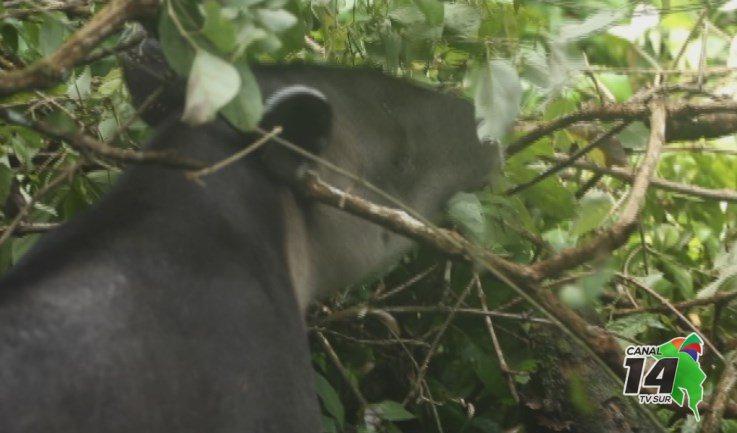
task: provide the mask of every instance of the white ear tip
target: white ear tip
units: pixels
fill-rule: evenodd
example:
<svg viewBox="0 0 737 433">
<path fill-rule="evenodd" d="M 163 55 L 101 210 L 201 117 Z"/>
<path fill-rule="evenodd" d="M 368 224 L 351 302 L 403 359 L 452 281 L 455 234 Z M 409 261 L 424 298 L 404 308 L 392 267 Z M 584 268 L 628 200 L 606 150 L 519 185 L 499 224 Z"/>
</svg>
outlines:
<svg viewBox="0 0 737 433">
<path fill-rule="evenodd" d="M 327 101 L 327 99 L 323 93 L 316 89 L 305 85 L 293 85 L 281 88 L 269 96 L 264 103 L 264 111 L 267 112 L 273 107 L 278 105 L 284 101 L 296 95 L 301 95 L 308 94 L 320 99 Z"/>
</svg>

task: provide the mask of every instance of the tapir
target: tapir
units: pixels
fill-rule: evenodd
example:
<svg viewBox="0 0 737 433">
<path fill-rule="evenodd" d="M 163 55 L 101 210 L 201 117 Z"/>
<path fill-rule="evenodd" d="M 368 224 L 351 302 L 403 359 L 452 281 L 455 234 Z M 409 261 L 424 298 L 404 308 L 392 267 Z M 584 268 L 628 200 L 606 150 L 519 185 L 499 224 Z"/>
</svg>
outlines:
<svg viewBox="0 0 737 433">
<path fill-rule="evenodd" d="M 383 269 L 411 246 L 410 241 L 382 227 L 301 196 L 289 175 L 307 163 L 321 178 L 356 195 L 387 205 L 387 201 L 357 181 L 269 144 L 261 150 L 194 183 L 181 169 L 154 165 L 129 165 L 101 202 L 44 236 L 0 282 L 0 433 L 319 433 L 320 410 L 315 390 L 303 314 L 308 303 L 318 295 L 357 282 Z M 489 177 L 494 157 L 493 148 L 477 139 L 473 105 L 457 96 L 438 93 L 374 71 L 312 65 L 265 65 L 253 67 L 264 101 L 263 130 L 281 126 L 284 138 L 385 191 L 432 222 L 441 219 L 447 201 L 455 192 L 481 187 Z M 181 111 L 176 93 L 155 111 L 143 112 L 157 128 L 146 149 L 167 150 L 212 165 L 259 139 L 260 134 L 240 132 L 221 118 L 195 128 L 180 121 Z M 133 96 L 137 83 L 128 78 Z M 143 85 L 138 98 L 150 91 Z"/>
</svg>

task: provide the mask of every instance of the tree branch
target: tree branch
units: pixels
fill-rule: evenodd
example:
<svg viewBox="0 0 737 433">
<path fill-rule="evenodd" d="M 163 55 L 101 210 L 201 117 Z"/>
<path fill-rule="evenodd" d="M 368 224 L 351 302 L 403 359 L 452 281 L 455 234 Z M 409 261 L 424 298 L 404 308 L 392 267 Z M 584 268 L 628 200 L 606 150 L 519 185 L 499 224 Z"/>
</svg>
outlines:
<svg viewBox="0 0 737 433">
<path fill-rule="evenodd" d="M 654 177 L 651 181 L 651 187 L 659 189 L 682 194 L 708 200 L 713 200 L 737 203 L 737 192 L 730 189 L 712 189 L 680 183 Z M 601 174 L 607 175 L 629 183 L 633 182 L 635 177 L 632 172 L 624 168 L 616 167 L 603 167 L 592 163 L 580 161 L 575 161 L 571 166 Z M 569 160 L 566 156 L 557 155 L 549 159 L 556 162 Z"/>
<path fill-rule="evenodd" d="M 125 21 L 133 17 L 151 13 L 159 6 L 159 0 L 111 0 L 107 5 L 78 31 L 67 40 L 52 54 L 43 58 L 26 68 L 9 72 L 0 73 L 0 96 L 7 96 L 21 91 L 52 86 L 65 77 L 73 67 L 83 62 L 92 49 L 102 41 L 120 28 Z"/>
<path fill-rule="evenodd" d="M 544 277 L 550 278 L 558 275 L 562 272 L 598 257 L 603 253 L 612 251 L 624 244 L 632 231 L 636 226 L 637 220 L 644 203 L 648 187 L 653 176 L 665 138 L 666 107 L 662 101 L 656 101 L 651 104 L 651 132 L 646 154 L 637 174 L 634 176 L 632 189 L 620 217 L 619 221 L 587 243 L 561 251 L 555 256 L 547 260 L 533 264 L 529 268 L 532 273 L 538 280 Z"/>
<path fill-rule="evenodd" d="M 141 151 L 112 147 L 102 143 L 91 137 L 75 130 L 71 132 L 60 131 L 43 122 L 35 121 L 10 110 L 0 110 L 0 118 L 10 123 L 32 129 L 48 137 L 63 141 L 80 152 L 91 152 L 98 156 L 125 163 L 146 164 L 154 164 L 172 168 L 199 169 L 204 167 L 204 163 L 180 155 L 172 151 Z"/>
<path fill-rule="evenodd" d="M 665 138 L 670 141 L 685 140 L 704 137 L 713 138 L 732 133 L 737 131 L 737 101 L 685 102 L 671 102 L 667 102 L 666 109 L 669 114 L 668 125 L 668 132 Z M 588 107 L 537 126 L 510 144 L 506 150 L 507 156 L 513 156 L 543 137 L 565 128 L 577 122 L 598 120 L 605 121 L 632 121 L 637 120 L 646 121 L 651 114 L 651 107 L 647 104 L 640 101 L 620 104 L 609 104 L 601 106 Z"/>
</svg>

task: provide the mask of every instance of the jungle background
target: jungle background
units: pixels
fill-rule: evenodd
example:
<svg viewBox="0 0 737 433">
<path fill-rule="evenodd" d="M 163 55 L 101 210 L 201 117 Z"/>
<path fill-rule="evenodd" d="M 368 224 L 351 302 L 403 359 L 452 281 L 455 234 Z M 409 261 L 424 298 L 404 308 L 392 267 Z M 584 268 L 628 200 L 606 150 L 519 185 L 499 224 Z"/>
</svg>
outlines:
<svg viewBox="0 0 737 433">
<path fill-rule="evenodd" d="M 185 115 L 200 123 L 220 114 L 245 131 L 258 122 L 262 102 L 248 65 L 253 62 L 313 62 L 376 69 L 447 92 L 464 95 L 475 104 L 480 138 L 503 149 L 505 164 L 496 169 L 493 184 L 483 191 L 456 195 L 449 205 L 449 225 L 470 240 L 458 252 L 422 244 L 386 275 L 349 288 L 312 306 L 307 319 L 325 432 L 737 432 L 737 403 L 732 399 L 737 378 L 732 353 L 737 347 L 737 250 L 737 140 L 737 1 L 515 0 L 476 0 L 449 2 L 434 0 L 115 0 L 107 1 L 3 0 L 0 10 L 0 272 L 5 271 L 43 234 L 100 199 L 123 167 L 147 160 L 140 148 L 152 132 L 130 103 L 117 56 L 141 42 L 131 23 L 140 21 L 157 34 L 170 67 L 188 81 L 188 96 L 202 102 Z M 673 406 L 645 407 L 622 395 L 623 348 L 631 344 L 657 344 L 698 331 L 705 343 L 701 364 L 707 376 L 699 423 L 688 410 Z"/>
</svg>

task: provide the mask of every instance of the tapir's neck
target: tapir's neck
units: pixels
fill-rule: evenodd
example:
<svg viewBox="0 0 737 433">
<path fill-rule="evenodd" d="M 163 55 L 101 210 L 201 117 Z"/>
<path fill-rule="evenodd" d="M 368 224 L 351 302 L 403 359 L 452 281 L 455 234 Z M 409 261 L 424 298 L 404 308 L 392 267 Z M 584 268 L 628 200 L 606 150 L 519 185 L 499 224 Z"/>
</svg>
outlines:
<svg viewBox="0 0 737 433">
<path fill-rule="evenodd" d="M 315 270 L 314 255 L 310 248 L 308 229 L 304 217 L 304 210 L 300 206 L 292 192 L 285 189 L 281 195 L 281 201 L 285 224 L 285 233 L 284 244 L 290 278 L 300 309 L 304 313 L 317 292 Z"/>
</svg>

